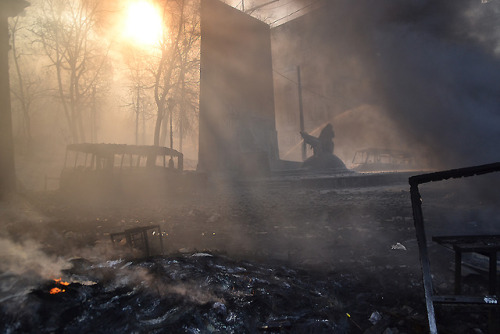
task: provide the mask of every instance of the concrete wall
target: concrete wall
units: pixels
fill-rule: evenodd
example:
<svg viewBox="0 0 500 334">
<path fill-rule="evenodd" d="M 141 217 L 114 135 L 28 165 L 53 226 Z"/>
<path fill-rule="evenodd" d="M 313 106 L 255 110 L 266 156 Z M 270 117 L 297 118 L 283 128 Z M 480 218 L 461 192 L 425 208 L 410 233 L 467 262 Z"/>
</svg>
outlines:
<svg viewBox="0 0 500 334">
<path fill-rule="evenodd" d="M 269 26 L 256 19 L 217 0 L 201 0 L 201 48 L 199 162 L 199 170 L 210 172 L 220 172 L 231 171 L 246 173 L 268 169 L 271 164 L 279 158 L 275 122 L 270 30 Z"/>
</svg>

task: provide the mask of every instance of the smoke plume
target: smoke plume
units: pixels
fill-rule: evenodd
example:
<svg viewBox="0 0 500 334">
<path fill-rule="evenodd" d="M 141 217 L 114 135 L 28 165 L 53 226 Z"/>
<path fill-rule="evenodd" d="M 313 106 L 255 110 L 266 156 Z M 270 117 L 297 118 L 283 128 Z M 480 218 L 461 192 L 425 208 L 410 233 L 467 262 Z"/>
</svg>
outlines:
<svg viewBox="0 0 500 334">
<path fill-rule="evenodd" d="M 337 0 L 329 2 L 317 11 L 274 29 L 273 52 L 275 71 L 276 92 L 280 92 L 280 86 L 289 85 L 286 101 L 293 101 L 287 104 L 277 96 L 278 133 L 284 129 L 279 122 L 280 113 L 296 113 L 296 88 L 282 77 L 292 78 L 295 74 L 289 69 L 301 65 L 306 132 L 325 122 L 332 122 L 336 132 L 336 149 L 346 159 L 364 146 L 387 142 L 399 149 L 408 149 L 421 159 L 429 160 L 429 167 L 440 168 L 491 162 L 500 159 L 497 147 L 500 137 L 498 130 L 500 123 L 500 66 L 499 1 L 463 0 L 450 2 L 445 0 L 383 1 L 358 1 Z M 355 137 L 366 136 L 366 126 L 384 129 L 357 147 L 340 147 Z M 349 118 L 341 116 L 347 112 L 354 115 Z M 357 118 L 361 116 L 358 122 L 343 122 Z"/>
</svg>

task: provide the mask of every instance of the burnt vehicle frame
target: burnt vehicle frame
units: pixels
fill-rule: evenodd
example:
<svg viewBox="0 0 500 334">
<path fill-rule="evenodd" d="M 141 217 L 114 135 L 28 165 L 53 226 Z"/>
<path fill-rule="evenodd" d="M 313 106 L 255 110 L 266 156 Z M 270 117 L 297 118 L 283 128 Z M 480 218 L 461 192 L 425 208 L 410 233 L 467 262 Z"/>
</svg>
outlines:
<svg viewBox="0 0 500 334">
<path fill-rule="evenodd" d="M 90 194 L 99 193 L 129 194 L 160 193 L 179 190 L 186 187 L 192 175 L 183 170 L 183 154 L 171 148 L 156 146 L 146 146 L 119 144 L 96 144 L 84 143 L 82 144 L 71 144 L 67 146 L 64 165 L 60 177 L 60 190 L 72 193 Z"/>
<path fill-rule="evenodd" d="M 368 148 L 366 149 L 356 151 L 351 163 L 354 167 L 352 169 L 360 172 L 371 171 L 381 171 L 404 170 L 409 170 L 414 169 L 415 163 L 411 154 L 405 151 L 382 148 Z"/>
</svg>

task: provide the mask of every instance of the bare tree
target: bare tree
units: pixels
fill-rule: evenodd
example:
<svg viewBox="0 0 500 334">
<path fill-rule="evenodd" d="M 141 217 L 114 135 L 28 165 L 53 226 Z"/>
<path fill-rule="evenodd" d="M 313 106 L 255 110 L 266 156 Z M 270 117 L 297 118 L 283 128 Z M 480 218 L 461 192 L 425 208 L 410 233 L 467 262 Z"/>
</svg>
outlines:
<svg viewBox="0 0 500 334">
<path fill-rule="evenodd" d="M 10 17 L 17 16 L 23 9 L 30 4 L 25 1 L 1 1 L 0 4 L 0 158 L 0 201 L 6 195 L 16 191 L 16 176 L 14 158 L 14 149 L 12 131 L 11 103 L 10 98 L 9 67 L 8 60 L 9 42 L 8 19 Z"/>
<path fill-rule="evenodd" d="M 172 0 L 165 2 L 163 9 L 163 21 L 166 25 L 160 47 L 159 57 L 153 70 L 154 78 L 154 95 L 157 108 L 154 137 L 154 145 L 158 146 L 166 137 L 166 132 L 169 131 L 172 139 L 172 126 L 165 124 L 162 137 L 160 137 L 162 130 L 162 124 L 168 111 L 169 120 L 173 120 L 175 109 L 184 111 L 188 94 L 186 95 L 188 83 L 187 79 L 192 77 L 193 68 L 197 74 L 199 70 L 199 52 L 193 51 L 199 40 L 199 2 L 194 0 Z M 177 112 L 180 118 L 181 112 Z"/>
<path fill-rule="evenodd" d="M 31 118 L 34 111 L 33 105 L 44 96 L 43 81 L 41 75 L 34 67 L 36 63 L 33 58 L 33 54 L 29 51 L 29 37 L 26 36 L 27 28 L 21 21 L 24 21 L 19 17 L 15 17 L 10 20 L 9 28 L 14 75 L 12 76 L 11 93 L 14 98 L 13 105 L 18 105 L 21 116 L 21 135 L 24 139 L 28 151 L 32 144 L 32 139 Z"/>
<path fill-rule="evenodd" d="M 89 124 L 91 112 L 87 114 L 86 123 L 84 119 L 84 111 L 89 109 L 96 96 L 96 91 L 101 85 L 99 81 L 107 64 L 107 49 L 98 35 L 96 30 L 100 12 L 100 0 L 41 0 L 41 11 L 33 31 L 55 70 L 58 96 L 62 104 L 66 121 L 72 137 L 72 142 L 82 142 L 86 140 L 85 124 Z"/>
<path fill-rule="evenodd" d="M 160 43 L 160 58 L 154 70 L 154 95 L 157 108 L 157 115 L 155 124 L 154 139 L 154 146 L 160 146 L 160 135 L 162 123 L 167 110 L 167 102 L 170 97 L 170 92 L 172 88 L 176 83 L 175 71 L 176 67 L 178 50 L 180 45 L 183 27 L 185 0 L 174 0 L 169 2 L 165 2 L 163 14 L 163 21 L 165 25 L 162 41 Z"/>
<path fill-rule="evenodd" d="M 179 151 L 182 151 L 183 142 L 183 138 L 185 134 L 189 133 L 196 118 L 197 114 L 196 112 L 199 99 L 199 93 L 200 45 L 200 21 L 198 16 L 193 13 L 183 21 L 184 31 L 182 45 L 178 53 L 180 70 L 179 77 L 180 84 L 177 88 L 176 100 L 178 101 L 178 120 L 177 124 L 179 140 Z M 197 8 L 191 8 L 191 11 L 197 12 Z"/>
<path fill-rule="evenodd" d="M 129 100 L 126 106 L 131 108 L 134 113 L 135 131 L 135 145 L 139 144 L 140 140 L 140 125 L 142 120 L 142 141 L 144 144 L 145 140 L 146 130 L 145 121 L 151 117 L 151 99 L 152 101 L 151 89 L 153 86 L 152 80 L 147 65 L 144 60 L 148 55 L 143 50 L 137 49 L 131 46 L 128 46 L 122 50 L 124 57 L 125 64 L 127 68 L 127 76 L 130 82 L 130 86 L 128 86 L 128 98 Z"/>
</svg>

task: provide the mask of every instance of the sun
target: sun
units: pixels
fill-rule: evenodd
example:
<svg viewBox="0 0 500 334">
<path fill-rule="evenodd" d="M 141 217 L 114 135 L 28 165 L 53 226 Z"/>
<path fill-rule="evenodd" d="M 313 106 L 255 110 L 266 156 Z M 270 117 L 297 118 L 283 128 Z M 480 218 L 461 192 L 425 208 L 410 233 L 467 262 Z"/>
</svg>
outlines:
<svg viewBox="0 0 500 334">
<path fill-rule="evenodd" d="M 162 19 L 158 10 L 151 2 L 144 0 L 136 0 L 129 3 L 126 14 L 124 32 L 125 38 L 133 42 L 142 46 L 153 46 L 159 42 L 161 38 L 163 29 Z"/>
</svg>

